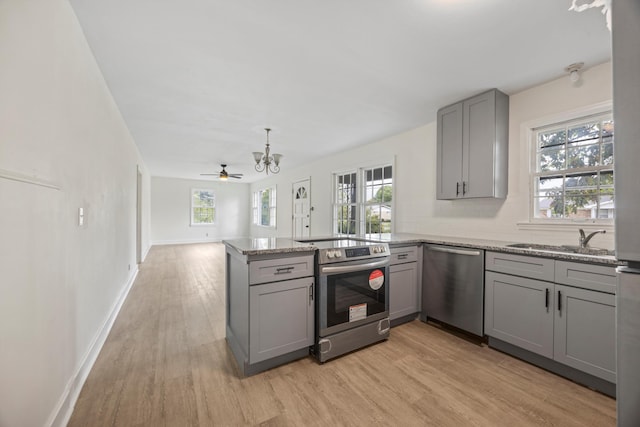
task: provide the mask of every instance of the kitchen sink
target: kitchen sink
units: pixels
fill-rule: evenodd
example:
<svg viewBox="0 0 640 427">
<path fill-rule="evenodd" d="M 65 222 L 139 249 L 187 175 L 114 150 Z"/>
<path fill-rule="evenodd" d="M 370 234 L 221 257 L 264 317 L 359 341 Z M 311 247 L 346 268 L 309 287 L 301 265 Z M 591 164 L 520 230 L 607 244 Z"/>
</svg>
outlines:
<svg viewBox="0 0 640 427">
<path fill-rule="evenodd" d="M 568 253 L 599 256 L 614 256 L 615 252 L 611 250 L 587 247 L 588 248 L 582 248 L 576 245 L 552 245 L 529 243 L 518 243 L 507 245 L 507 247 L 527 249 L 537 251 Z"/>
</svg>

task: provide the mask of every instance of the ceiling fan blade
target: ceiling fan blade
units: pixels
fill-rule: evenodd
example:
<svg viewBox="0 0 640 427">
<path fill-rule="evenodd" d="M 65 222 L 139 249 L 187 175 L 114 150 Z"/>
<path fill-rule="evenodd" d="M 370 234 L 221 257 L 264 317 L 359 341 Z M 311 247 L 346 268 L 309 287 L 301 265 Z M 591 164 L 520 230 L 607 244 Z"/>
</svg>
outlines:
<svg viewBox="0 0 640 427">
<path fill-rule="evenodd" d="M 220 174 L 216 173 L 202 173 L 199 175 L 204 176 L 217 176 Z"/>
<path fill-rule="evenodd" d="M 231 174 L 227 177 L 237 179 L 242 179 L 242 175 L 235 174 Z"/>
</svg>

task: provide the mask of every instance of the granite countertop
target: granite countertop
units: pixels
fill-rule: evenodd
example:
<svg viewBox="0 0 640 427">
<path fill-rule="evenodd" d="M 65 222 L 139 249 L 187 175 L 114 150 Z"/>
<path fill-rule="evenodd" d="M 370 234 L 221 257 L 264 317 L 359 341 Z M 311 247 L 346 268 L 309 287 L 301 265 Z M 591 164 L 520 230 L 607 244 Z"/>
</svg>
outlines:
<svg viewBox="0 0 640 427">
<path fill-rule="evenodd" d="M 368 240 L 386 242 L 391 246 L 396 246 L 425 243 L 430 244 L 436 244 L 478 249 L 521 255 L 551 258 L 561 260 L 608 265 L 624 265 L 624 262 L 618 260 L 612 255 L 592 255 L 568 252 L 527 248 L 510 247 L 509 245 L 520 242 L 499 241 L 495 240 L 457 237 L 438 236 L 403 233 L 399 233 L 381 237 L 371 238 Z"/>
<path fill-rule="evenodd" d="M 314 252 L 317 248 L 311 244 L 298 242 L 288 238 L 239 238 L 237 239 L 223 240 L 224 244 L 234 249 L 241 254 L 250 256 L 268 254 L 283 254 L 299 252 Z"/>
<path fill-rule="evenodd" d="M 456 237 L 439 236 L 405 233 L 395 233 L 381 236 L 359 236 L 354 238 L 358 240 L 388 243 L 391 246 L 401 246 L 423 244 L 437 244 L 487 250 L 520 255 L 535 256 L 570 261 L 608 265 L 625 265 L 611 255 L 588 255 L 584 254 L 527 248 L 510 247 L 514 242 Z M 310 242 L 336 238 L 335 236 L 322 236 L 305 239 L 307 242 L 298 242 L 289 238 L 245 238 L 222 241 L 227 245 L 233 248 L 243 255 L 282 254 L 301 252 L 310 252 L 318 249 Z"/>
</svg>

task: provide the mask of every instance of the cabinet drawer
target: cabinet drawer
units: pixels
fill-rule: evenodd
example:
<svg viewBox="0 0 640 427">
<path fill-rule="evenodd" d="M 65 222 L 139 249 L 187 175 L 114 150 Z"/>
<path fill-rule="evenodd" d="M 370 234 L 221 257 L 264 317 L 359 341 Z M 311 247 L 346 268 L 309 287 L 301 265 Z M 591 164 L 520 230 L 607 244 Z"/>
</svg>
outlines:
<svg viewBox="0 0 640 427">
<path fill-rule="evenodd" d="M 617 279 L 615 267 L 579 263 L 563 261 L 556 261 L 555 268 L 555 282 L 566 285 L 579 287 L 586 289 L 614 294 L 616 293 L 616 283 Z"/>
<path fill-rule="evenodd" d="M 390 249 L 391 254 L 390 265 L 399 264 L 409 262 L 417 261 L 418 255 L 418 246 L 410 246 L 408 247 L 399 247 Z"/>
<path fill-rule="evenodd" d="M 291 257 L 265 260 L 251 261 L 249 268 L 249 281 L 250 285 L 312 276 L 314 275 L 314 255 Z"/>
<path fill-rule="evenodd" d="M 486 258 L 485 269 L 492 271 L 526 277 L 550 282 L 554 281 L 554 260 L 552 259 L 510 254 L 494 252 L 486 252 Z"/>
</svg>

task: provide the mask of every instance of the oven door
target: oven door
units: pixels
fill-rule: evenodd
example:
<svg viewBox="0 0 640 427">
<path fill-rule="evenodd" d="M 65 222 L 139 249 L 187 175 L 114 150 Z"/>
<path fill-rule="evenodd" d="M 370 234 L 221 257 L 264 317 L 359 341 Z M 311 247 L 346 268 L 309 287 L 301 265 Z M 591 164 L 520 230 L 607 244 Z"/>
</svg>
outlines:
<svg viewBox="0 0 640 427">
<path fill-rule="evenodd" d="M 385 318 L 389 316 L 388 307 L 389 257 L 379 258 L 379 259 L 351 262 L 346 262 L 332 265 L 320 266 L 319 273 L 319 298 L 318 335 L 322 337 Z"/>
</svg>

